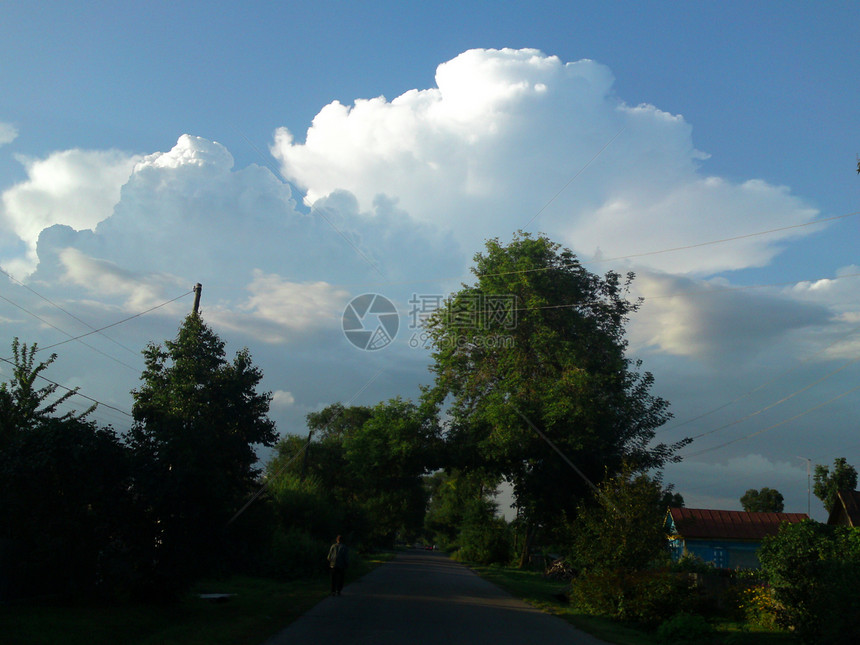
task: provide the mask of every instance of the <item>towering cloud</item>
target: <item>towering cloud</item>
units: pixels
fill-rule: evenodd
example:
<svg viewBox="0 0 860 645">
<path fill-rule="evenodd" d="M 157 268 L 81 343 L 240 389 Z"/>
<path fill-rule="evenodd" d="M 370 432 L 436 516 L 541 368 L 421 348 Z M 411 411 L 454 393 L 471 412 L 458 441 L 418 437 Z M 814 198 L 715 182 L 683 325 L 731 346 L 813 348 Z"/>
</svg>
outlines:
<svg viewBox="0 0 860 645">
<path fill-rule="evenodd" d="M 0 214 L 6 224 L 26 245 L 26 255 L 17 262 L 18 269 L 28 272 L 36 267 L 36 244 L 41 231 L 56 224 L 67 225 L 77 230 L 89 229 L 110 216 L 120 197 L 120 189 L 128 180 L 137 157 L 116 151 L 87 151 L 74 149 L 54 153 L 43 159 L 18 158 L 25 167 L 29 179 L 3 192 Z"/>
<path fill-rule="evenodd" d="M 737 184 L 701 172 L 706 155 L 694 149 L 690 126 L 681 116 L 668 114 L 651 105 L 629 106 L 613 92 L 614 77 L 604 65 L 588 60 L 566 63 L 535 50 L 471 50 L 437 67 L 436 88 L 410 91 L 388 102 L 384 97 L 357 101 L 350 107 L 335 101 L 320 110 L 302 144 L 286 129 L 278 130 L 272 152 L 281 161 L 284 174 L 305 190 L 309 205 L 337 190 L 349 190 L 365 212 L 383 194 L 416 221 L 431 222 L 453 232 L 466 248 L 475 248 L 485 236 L 506 236 L 521 227 L 544 231 L 585 256 L 620 257 L 737 235 L 809 222 L 818 212 L 782 187 L 755 180 Z M 778 242 L 799 233 L 787 231 L 764 238 L 756 237 L 711 251 L 667 254 L 637 258 L 640 265 L 666 271 L 701 274 L 766 264 L 779 250 Z"/>
</svg>

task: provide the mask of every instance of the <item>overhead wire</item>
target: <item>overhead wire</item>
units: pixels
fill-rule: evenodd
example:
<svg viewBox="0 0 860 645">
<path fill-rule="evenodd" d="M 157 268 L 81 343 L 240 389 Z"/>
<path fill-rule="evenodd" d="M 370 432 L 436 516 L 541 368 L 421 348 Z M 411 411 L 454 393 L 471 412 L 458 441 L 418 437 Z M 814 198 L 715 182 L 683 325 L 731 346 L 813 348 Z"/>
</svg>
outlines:
<svg viewBox="0 0 860 645">
<path fill-rule="evenodd" d="M 37 377 L 55 386 L 65 390 L 92 402 L 104 407 L 120 413 L 128 417 L 133 418 L 132 414 L 119 408 L 106 403 L 84 394 L 76 388 L 71 388 L 52 380 L 40 374 L 36 374 Z M 15 363 L 8 359 L 0 357 L 0 361 L 6 362 L 14 367 Z"/>
<path fill-rule="evenodd" d="M 696 452 L 685 455 L 685 457 L 693 457 L 726 447 L 738 442 L 747 440 L 788 423 L 826 406 L 860 389 L 860 384 L 832 398 L 825 402 L 808 409 L 787 419 L 747 435 L 726 442 L 722 444 L 704 449 Z"/>
<path fill-rule="evenodd" d="M 5 301 L 38 320 L 44 324 L 72 338 L 72 334 L 64 330 L 8 298 L 4 296 L 0 295 L 0 299 Z M 81 344 L 115 362 L 133 371 L 138 369 L 81 340 Z"/>
<path fill-rule="evenodd" d="M 693 436 L 691 439 L 696 440 L 700 438 L 726 429 L 773 408 L 781 404 L 810 389 L 852 365 L 860 360 L 860 356 L 849 361 L 840 367 L 818 379 L 812 383 L 788 395 L 769 405 L 732 422 L 719 427 Z"/>
<path fill-rule="evenodd" d="M 176 301 L 192 293 L 193 289 L 183 294 L 142 311 L 115 322 L 81 335 L 77 336 L 46 346 L 37 348 L 37 351 L 44 351 L 70 342 L 79 340 L 83 338 L 97 333 L 101 334 L 102 331 L 119 325 L 139 317 L 163 307 Z"/>
<path fill-rule="evenodd" d="M 809 222 L 773 228 L 746 234 L 686 245 L 605 258 L 598 257 L 585 259 L 576 259 L 570 262 L 564 262 L 548 267 L 538 267 L 526 269 L 516 269 L 491 273 L 483 273 L 480 277 L 496 277 L 544 272 L 589 264 L 598 264 L 658 255 L 722 244 L 784 231 L 819 225 L 860 215 L 860 210 L 848 213 L 814 220 Z M 369 283 L 339 283 L 335 285 L 342 288 L 357 287 L 369 287 L 433 283 L 457 282 L 463 280 L 463 275 L 453 276 L 448 275 L 417 280 L 406 280 Z"/>
<path fill-rule="evenodd" d="M 798 370 L 808 362 L 818 357 L 825 352 L 838 343 L 857 332 L 857 328 L 853 328 L 805 359 L 787 371 L 781 372 L 772 378 L 753 389 L 744 393 L 732 400 L 724 404 L 696 416 L 674 424 L 663 430 L 675 430 L 706 417 L 716 412 L 741 401 L 790 374 Z"/>
<path fill-rule="evenodd" d="M 17 279 L 0 266 L 0 272 L 8 278 L 23 288 L 27 290 L 83 325 L 93 330 L 93 326 L 67 310 L 52 300 L 43 295 L 25 283 Z M 135 351 L 125 346 L 114 339 L 102 334 L 108 340 L 131 353 L 137 355 Z"/>
</svg>

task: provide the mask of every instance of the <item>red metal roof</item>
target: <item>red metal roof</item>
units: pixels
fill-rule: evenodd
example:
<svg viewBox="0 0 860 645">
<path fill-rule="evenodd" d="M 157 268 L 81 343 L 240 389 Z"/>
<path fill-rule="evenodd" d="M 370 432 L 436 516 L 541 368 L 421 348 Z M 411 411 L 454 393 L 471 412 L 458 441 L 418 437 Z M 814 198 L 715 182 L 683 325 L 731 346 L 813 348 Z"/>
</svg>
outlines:
<svg viewBox="0 0 860 645">
<path fill-rule="evenodd" d="M 809 517 L 804 513 L 772 513 L 682 508 L 670 508 L 668 512 L 678 534 L 685 538 L 697 538 L 751 540 L 760 540 L 764 537 L 777 534 L 780 524 L 784 522 L 797 523 Z"/>
</svg>

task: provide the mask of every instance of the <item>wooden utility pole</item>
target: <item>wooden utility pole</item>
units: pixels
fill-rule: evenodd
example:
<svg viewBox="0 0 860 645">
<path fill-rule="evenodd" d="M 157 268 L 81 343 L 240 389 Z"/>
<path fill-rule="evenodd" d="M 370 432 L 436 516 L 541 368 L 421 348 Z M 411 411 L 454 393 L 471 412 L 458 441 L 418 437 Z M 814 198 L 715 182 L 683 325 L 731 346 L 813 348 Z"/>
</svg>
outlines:
<svg viewBox="0 0 860 645">
<path fill-rule="evenodd" d="M 202 285 L 198 282 L 193 288 L 195 295 L 193 307 L 193 314 L 197 315 L 199 312 L 199 307 L 202 289 Z"/>
</svg>

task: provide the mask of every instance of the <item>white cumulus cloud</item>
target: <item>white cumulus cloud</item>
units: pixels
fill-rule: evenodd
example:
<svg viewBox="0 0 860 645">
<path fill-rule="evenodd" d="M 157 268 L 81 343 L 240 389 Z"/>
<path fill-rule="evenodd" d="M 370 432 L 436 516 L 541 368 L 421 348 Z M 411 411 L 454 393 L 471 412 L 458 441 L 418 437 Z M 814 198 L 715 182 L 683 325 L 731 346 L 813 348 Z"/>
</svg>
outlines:
<svg viewBox="0 0 860 645">
<path fill-rule="evenodd" d="M 291 392 L 283 390 L 277 390 L 272 393 L 272 399 L 271 404 L 273 408 L 287 408 L 293 406 L 295 402 L 295 397 Z"/>
<path fill-rule="evenodd" d="M 98 223 L 109 217 L 120 198 L 120 191 L 130 175 L 138 157 L 117 151 L 90 151 L 74 149 L 54 153 L 43 159 L 19 158 L 26 169 L 28 179 L 4 191 L 0 212 L 5 223 L 27 246 L 26 266 L 31 270 L 35 268 L 37 239 L 42 230 L 56 224 L 67 225 L 77 230 L 94 228 Z"/>
<path fill-rule="evenodd" d="M 671 115 L 651 105 L 629 106 L 613 92 L 614 79 L 608 68 L 590 59 L 566 63 L 535 50 L 471 50 L 437 67 L 435 88 L 411 90 L 389 101 L 384 97 L 357 99 L 351 107 L 334 101 L 319 112 L 301 143 L 286 128 L 278 131 L 271 151 L 281 162 L 284 175 L 305 190 L 308 204 L 339 190 L 352 192 L 364 213 L 383 194 L 414 221 L 429 222 L 452 232 L 465 248 L 476 248 L 485 237 L 507 237 L 541 212 L 530 227 L 565 243 L 581 255 L 625 256 L 809 222 L 818 212 L 785 188 L 754 179 L 738 184 L 702 173 L 700 167 L 707 155 L 695 149 L 690 125 L 679 115 Z M 639 256 L 637 264 L 666 271 L 703 274 L 766 264 L 779 250 L 778 241 L 804 234 L 801 228 L 701 252 Z"/>
</svg>

